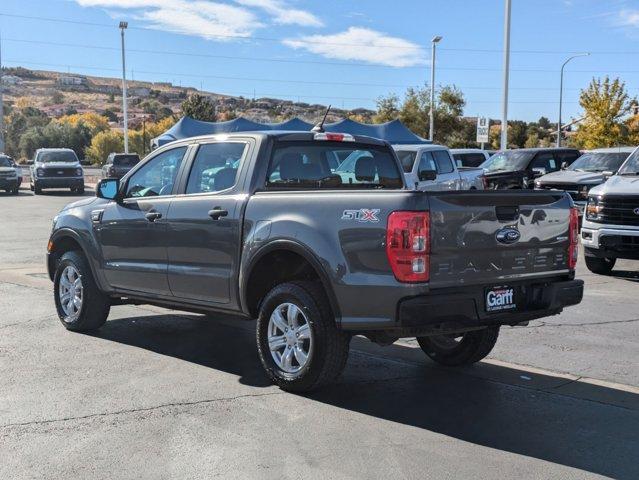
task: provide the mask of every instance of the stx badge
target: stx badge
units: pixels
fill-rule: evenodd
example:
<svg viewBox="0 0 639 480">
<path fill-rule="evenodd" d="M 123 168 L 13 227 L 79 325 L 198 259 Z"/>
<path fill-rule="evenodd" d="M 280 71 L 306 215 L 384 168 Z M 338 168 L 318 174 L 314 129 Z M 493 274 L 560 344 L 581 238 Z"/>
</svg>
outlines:
<svg viewBox="0 0 639 480">
<path fill-rule="evenodd" d="M 344 210 L 341 220 L 355 220 L 359 222 L 379 222 L 378 216 L 380 212 L 380 209 L 361 209 L 357 210 Z"/>
</svg>

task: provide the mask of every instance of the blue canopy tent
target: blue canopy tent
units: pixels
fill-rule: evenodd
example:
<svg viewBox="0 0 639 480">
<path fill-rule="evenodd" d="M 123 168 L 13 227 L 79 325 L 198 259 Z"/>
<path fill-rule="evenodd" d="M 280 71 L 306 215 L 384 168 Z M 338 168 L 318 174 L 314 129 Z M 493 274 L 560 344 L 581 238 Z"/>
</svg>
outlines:
<svg viewBox="0 0 639 480">
<path fill-rule="evenodd" d="M 248 131 L 273 130 L 298 131 L 310 131 L 313 125 L 298 118 L 294 118 L 281 123 L 258 123 L 242 118 L 238 118 L 224 122 L 206 122 L 193 119 L 189 117 L 182 117 L 179 121 L 163 134 L 152 140 L 152 147 L 155 148 L 176 140 L 202 135 Z M 397 120 L 381 124 L 365 124 L 346 119 L 330 124 L 324 124 L 325 131 L 368 136 L 383 139 L 393 144 L 425 144 L 429 142 L 410 131 L 404 124 Z"/>
</svg>

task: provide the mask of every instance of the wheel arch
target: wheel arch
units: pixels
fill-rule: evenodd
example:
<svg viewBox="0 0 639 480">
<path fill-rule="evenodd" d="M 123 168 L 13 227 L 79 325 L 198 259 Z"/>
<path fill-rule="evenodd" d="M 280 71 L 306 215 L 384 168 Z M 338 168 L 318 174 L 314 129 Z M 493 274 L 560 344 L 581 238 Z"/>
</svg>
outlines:
<svg viewBox="0 0 639 480">
<path fill-rule="evenodd" d="M 49 241 L 47 260 L 47 266 L 49 277 L 53 282 L 55 274 L 58 259 L 68 251 L 81 251 L 86 258 L 96 283 L 98 283 L 98 278 L 92 260 L 92 258 L 81 236 L 73 230 L 66 228 L 62 228 L 53 233 Z"/>
<path fill-rule="evenodd" d="M 339 306 L 329 277 L 319 258 L 307 247 L 292 240 L 275 240 L 263 246 L 252 255 L 247 265 L 243 270 L 240 285 L 240 294 L 242 309 L 255 317 L 259 306 L 251 296 L 255 290 L 250 287 L 251 280 L 266 259 L 275 258 L 278 254 L 289 255 L 294 255 L 306 262 L 320 282 L 327 296 L 333 314 L 337 323 L 341 317 Z"/>
</svg>

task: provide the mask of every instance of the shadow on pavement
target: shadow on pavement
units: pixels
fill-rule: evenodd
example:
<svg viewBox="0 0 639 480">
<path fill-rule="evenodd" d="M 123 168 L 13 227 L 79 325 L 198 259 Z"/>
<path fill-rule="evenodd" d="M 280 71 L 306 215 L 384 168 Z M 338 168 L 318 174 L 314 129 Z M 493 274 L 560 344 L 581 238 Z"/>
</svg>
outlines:
<svg viewBox="0 0 639 480">
<path fill-rule="evenodd" d="M 617 270 L 613 270 L 610 275 L 615 278 L 632 281 L 637 282 L 639 282 L 639 271 L 631 271 Z"/>
<path fill-rule="evenodd" d="M 570 396 L 553 390 L 571 383 L 570 380 L 534 373 L 534 387 L 518 385 L 516 379 L 531 377 L 531 372 L 484 363 L 460 370 L 440 367 L 425 359 L 419 350 L 398 344 L 382 348 L 356 336 L 351 344 L 351 355 L 343 378 L 337 384 L 303 397 L 326 404 L 381 419 L 414 427 L 478 445 L 539 459 L 614 478 L 639 479 L 639 411 L 585 399 L 604 398 L 637 404 L 637 394 L 580 382 L 577 392 Z M 95 336 L 133 346 L 237 375 L 241 383 L 257 387 L 270 385 L 262 370 L 256 351 L 253 323 L 239 321 L 237 325 L 209 320 L 197 315 L 155 315 L 109 321 Z"/>
</svg>

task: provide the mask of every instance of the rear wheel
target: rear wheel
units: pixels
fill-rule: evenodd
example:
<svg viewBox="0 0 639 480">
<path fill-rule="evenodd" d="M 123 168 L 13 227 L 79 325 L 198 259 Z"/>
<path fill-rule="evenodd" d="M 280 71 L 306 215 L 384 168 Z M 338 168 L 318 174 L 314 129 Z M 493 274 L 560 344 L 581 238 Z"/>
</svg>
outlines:
<svg viewBox="0 0 639 480">
<path fill-rule="evenodd" d="M 36 184 L 35 186 L 34 184 L 34 188 L 33 190 L 35 195 L 38 195 L 42 193 L 42 189 Z"/>
<path fill-rule="evenodd" d="M 419 344 L 422 349 L 430 358 L 436 362 L 446 366 L 461 366 L 475 363 L 486 357 L 492 350 L 496 343 L 499 332 L 499 327 L 490 327 L 480 330 L 467 332 L 462 334 L 439 335 L 417 338 Z"/>
<path fill-rule="evenodd" d="M 585 256 L 585 262 L 588 269 L 593 273 L 597 274 L 606 275 L 610 274 L 616 262 L 616 258 L 603 258 L 597 257 Z"/>
<path fill-rule="evenodd" d="M 321 286 L 313 282 L 297 282 L 278 285 L 269 292 L 261 304 L 257 324 L 257 341 L 258 351 L 262 364 L 271 380 L 284 390 L 299 392 L 312 390 L 331 382 L 339 376 L 345 366 L 349 349 L 350 335 L 338 329 L 325 294 Z"/>
<path fill-rule="evenodd" d="M 69 330 L 81 332 L 96 330 L 104 324 L 110 311 L 110 303 L 108 297 L 99 290 L 93 278 L 88 262 L 82 253 L 77 251 L 70 251 L 63 255 L 57 265 L 54 280 L 54 295 L 57 312 L 62 324 Z"/>
</svg>

